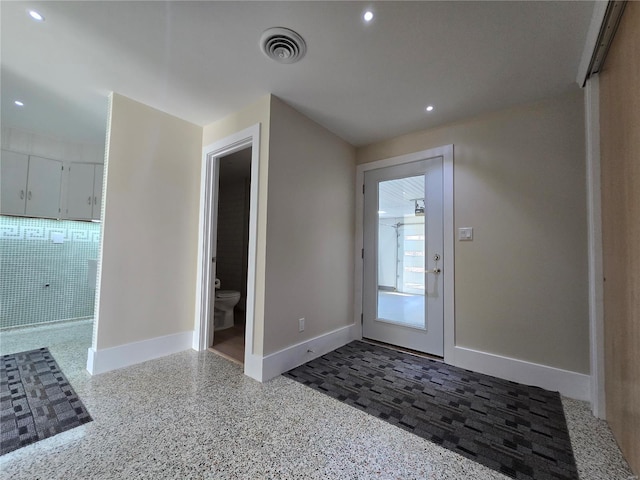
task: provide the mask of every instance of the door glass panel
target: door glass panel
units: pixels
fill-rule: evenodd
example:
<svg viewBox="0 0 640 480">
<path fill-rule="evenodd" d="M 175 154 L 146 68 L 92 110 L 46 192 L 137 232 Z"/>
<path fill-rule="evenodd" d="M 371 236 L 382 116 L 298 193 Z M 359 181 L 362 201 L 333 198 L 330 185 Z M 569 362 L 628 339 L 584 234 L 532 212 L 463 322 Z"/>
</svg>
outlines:
<svg viewBox="0 0 640 480">
<path fill-rule="evenodd" d="M 377 256 L 378 262 L 377 321 L 385 321 L 421 329 L 425 328 L 425 194 L 425 175 L 378 182 L 378 229 Z"/>
</svg>

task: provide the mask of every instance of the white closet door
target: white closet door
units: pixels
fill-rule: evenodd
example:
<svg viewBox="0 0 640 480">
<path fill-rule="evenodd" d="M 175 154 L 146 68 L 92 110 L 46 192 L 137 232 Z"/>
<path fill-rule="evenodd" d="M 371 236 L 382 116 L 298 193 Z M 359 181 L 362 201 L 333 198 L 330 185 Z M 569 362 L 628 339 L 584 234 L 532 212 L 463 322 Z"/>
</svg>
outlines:
<svg viewBox="0 0 640 480">
<path fill-rule="evenodd" d="M 0 213 L 11 215 L 24 215 L 25 211 L 27 190 L 28 155 L 2 150 L 0 164 Z"/>
</svg>

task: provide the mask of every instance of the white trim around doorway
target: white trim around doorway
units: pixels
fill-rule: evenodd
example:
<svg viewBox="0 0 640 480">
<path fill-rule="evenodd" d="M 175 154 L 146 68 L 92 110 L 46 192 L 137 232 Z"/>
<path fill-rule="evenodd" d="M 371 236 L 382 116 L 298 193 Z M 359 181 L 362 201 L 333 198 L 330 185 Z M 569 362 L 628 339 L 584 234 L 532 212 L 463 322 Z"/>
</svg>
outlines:
<svg viewBox="0 0 640 480">
<path fill-rule="evenodd" d="M 211 258 L 215 247 L 212 243 L 215 226 L 214 222 L 218 180 L 218 163 L 220 158 L 246 148 L 252 147 L 251 168 L 248 259 L 245 345 L 244 374 L 258 380 L 262 381 L 262 357 L 254 354 L 254 343 L 253 339 L 255 310 L 255 293 L 257 242 L 258 201 L 260 146 L 260 124 L 258 123 L 203 148 L 201 184 L 197 281 L 195 327 L 193 337 L 193 349 L 199 351 L 207 350 L 210 331 Z"/>
<path fill-rule="evenodd" d="M 444 359 L 445 363 L 454 364 L 455 341 L 454 262 L 454 186 L 453 170 L 454 150 L 453 144 L 359 165 L 356 170 L 356 233 L 355 252 L 354 321 L 356 328 L 356 338 L 362 338 L 363 280 L 363 270 L 364 266 L 361 253 L 364 246 L 363 238 L 364 228 L 364 197 L 363 193 L 364 175 L 366 171 L 438 157 L 443 157 L 443 237 L 444 242 L 443 259 L 443 270 L 448 273 L 444 276 Z"/>
</svg>

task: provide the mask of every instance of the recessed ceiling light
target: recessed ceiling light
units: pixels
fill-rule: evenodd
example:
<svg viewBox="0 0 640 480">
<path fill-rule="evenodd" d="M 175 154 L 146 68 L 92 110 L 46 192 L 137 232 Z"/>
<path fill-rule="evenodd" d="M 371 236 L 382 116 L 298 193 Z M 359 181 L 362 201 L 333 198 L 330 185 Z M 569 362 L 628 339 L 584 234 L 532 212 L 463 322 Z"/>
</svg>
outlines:
<svg viewBox="0 0 640 480">
<path fill-rule="evenodd" d="M 368 10 L 363 14 L 363 18 L 365 22 L 371 22 L 374 17 L 374 15 L 372 11 Z"/>
<path fill-rule="evenodd" d="M 28 12 L 32 19 L 36 20 L 37 21 L 44 21 L 44 16 L 43 16 L 38 12 L 35 10 L 29 10 Z"/>
<path fill-rule="evenodd" d="M 431 105 L 430 105 L 426 107 L 426 111 L 429 112 L 433 111 L 434 109 L 435 108 Z"/>
<path fill-rule="evenodd" d="M 378 210 L 378 214 L 384 214 L 388 212 L 382 210 Z"/>
<path fill-rule="evenodd" d="M 20 106 L 20 107 L 24 106 L 24 103 L 22 101 L 16 100 L 14 101 L 16 102 L 14 102 L 16 106 Z"/>
</svg>

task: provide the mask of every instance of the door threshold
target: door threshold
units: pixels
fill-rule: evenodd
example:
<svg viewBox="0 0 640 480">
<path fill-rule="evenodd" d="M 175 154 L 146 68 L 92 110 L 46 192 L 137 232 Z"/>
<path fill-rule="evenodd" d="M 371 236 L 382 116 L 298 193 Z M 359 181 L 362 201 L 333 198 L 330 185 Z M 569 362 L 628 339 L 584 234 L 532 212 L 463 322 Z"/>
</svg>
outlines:
<svg viewBox="0 0 640 480">
<path fill-rule="evenodd" d="M 432 355 L 427 353 L 414 350 L 383 342 L 362 337 L 363 342 L 397 351 L 420 357 L 442 362 L 444 363 L 444 358 L 439 356 Z"/>
<path fill-rule="evenodd" d="M 244 362 L 232 357 L 232 356 L 220 351 L 220 350 L 215 349 L 215 347 L 209 347 L 207 350 L 232 362 L 242 366 L 244 365 Z"/>
</svg>

